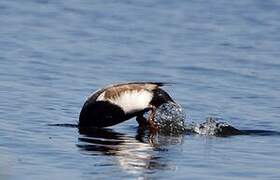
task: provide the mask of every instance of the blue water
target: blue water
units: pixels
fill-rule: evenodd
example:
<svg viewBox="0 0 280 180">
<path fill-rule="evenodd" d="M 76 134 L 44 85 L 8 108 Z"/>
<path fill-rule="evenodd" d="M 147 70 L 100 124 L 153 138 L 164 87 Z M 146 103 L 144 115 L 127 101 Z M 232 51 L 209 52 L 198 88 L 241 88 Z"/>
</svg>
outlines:
<svg viewBox="0 0 280 180">
<path fill-rule="evenodd" d="M 164 87 L 170 94 L 185 110 L 189 119 L 195 122 L 202 122 L 208 116 L 222 118 L 228 123 L 239 129 L 254 129 L 280 131 L 280 58 L 280 2 L 276 0 L 265 1 L 261 0 L 228 1 L 224 0 L 192 1 L 156 1 L 146 0 L 142 1 L 60 0 L 0 0 L 0 179 L 66 179 L 70 180 L 87 179 L 173 179 L 280 179 L 280 136 L 253 136 L 211 137 L 196 135 L 181 135 L 173 136 L 163 135 L 151 136 L 139 133 L 134 119 L 113 127 L 108 130 L 86 135 L 74 128 L 47 126 L 53 123 L 66 123 L 75 124 L 78 120 L 80 110 L 87 96 L 95 90 L 111 83 L 131 81 L 157 81 L 172 82 L 172 86 Z"/>
</svg>

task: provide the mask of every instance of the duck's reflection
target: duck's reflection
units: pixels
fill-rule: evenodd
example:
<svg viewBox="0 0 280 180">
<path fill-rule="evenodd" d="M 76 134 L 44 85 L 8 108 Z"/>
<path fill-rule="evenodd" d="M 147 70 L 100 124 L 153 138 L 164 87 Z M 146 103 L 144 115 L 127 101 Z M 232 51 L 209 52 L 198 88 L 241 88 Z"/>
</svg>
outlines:
<svg viewBox="0 0 280 180">
<path fill-rule="evenodd" d="M 160 134 L 150 134 L 145 131 L 138 129 L 135 137 L 120 133 L 114 131 L 110 129 L 79 129 L 80 134 L 78 146 L 84 154 L 85 153 L 92 155 L 113 155 L 116 159 L 120 167 L 127 171 L 131 173 L 137 173 L 142 172 L 146 170 L 161 169 L 168 169 L 168 170 L 176 168 L 163 158 L 162 157 L 162 153 L 157 153 L 160 151 L 168 151 L 168 145 L 182 143 L 182 135 L 178 136 L 168 136 Z"/>
</svg>

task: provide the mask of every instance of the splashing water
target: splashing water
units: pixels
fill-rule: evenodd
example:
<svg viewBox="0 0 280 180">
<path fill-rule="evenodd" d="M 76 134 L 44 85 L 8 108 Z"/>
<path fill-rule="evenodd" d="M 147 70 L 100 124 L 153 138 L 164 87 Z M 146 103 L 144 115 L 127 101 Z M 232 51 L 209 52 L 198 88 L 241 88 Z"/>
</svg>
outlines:
<svg viewBox="0 0 280 180">
<path fill-rule="evenodd" d="M 218 118 L 210 117 L 206 118 L 205 122 L 201 123 L 188 122 L 190 123 L 185 122 L 186 116 L 186 115 L 183 109 L 180 105 L 173 103 L 164 103 L 156 109 L 155 117 L 155 121 L 159 128 L 159 131 L 165 133 L 174 134 L 178 134 L 186 132 L 190 133 L 194 133 L 202 135 L 213 136 L 225 136 L 243 134 L 245 133 L 237 129 L 225 122 L 219 122 Z"/>
<path fill-rule="evenodd" d="M 185 129 L 184 125 L 185 123 L 186 115 L 182 107 L 177 104 L 173 103 L 164 103 L 156 109 L 155 117 L 155 121 L 157 124 L 161 132 L 180 133 L 184 132 Z"/>
<path fill-rule="evenodd" d="M 187 129 L 201 135 L 214 136 L 222 136 L 237 135 L 244 134 L 243 132 L 237 129 L 225 122 L 218 122 L 220 121 L 216 118 L 212 117 L 208 117 L 205 122 L 201 123 L 202 124 L 196 123 L 191 123 L 187 126 L 185 127 L 189 127 L 185 129 Z"/>
</svg>

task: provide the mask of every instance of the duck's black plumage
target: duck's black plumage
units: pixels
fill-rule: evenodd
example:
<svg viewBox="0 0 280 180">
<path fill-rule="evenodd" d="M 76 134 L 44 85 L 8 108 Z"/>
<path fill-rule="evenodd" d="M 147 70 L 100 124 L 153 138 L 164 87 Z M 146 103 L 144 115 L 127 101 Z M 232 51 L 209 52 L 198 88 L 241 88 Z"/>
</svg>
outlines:
<svg viewBox="0 0 280 180">
<path fill-rule="evenodd" d="M 167 92 L 160 88 L 165 83 L 151 82 L 132 82 L 134 83 L 117 84 L 106 87 L 99 90 L 90 95 L 84 104 L 80 113 L 79 122 L 79 127 L 106 127 L 115 125 L 131 118 L 135 116 L 140 125 L 144 125 L 148 122 L 152 123 L 153 117 L 153 113 L 158 106 L 169 101 L 174 102 Z M 148 121 L 143 118 L 144 113 L 151 110 L 152 111 L 150 119 Z"/>
</svg>

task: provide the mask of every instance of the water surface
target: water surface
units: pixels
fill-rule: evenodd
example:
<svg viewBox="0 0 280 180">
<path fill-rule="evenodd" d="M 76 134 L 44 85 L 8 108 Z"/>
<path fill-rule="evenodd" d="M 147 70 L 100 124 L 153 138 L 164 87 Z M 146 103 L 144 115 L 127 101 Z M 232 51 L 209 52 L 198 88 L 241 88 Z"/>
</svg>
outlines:
<svg viewBox="0 0 280 180">
<path fill-rule="evenodd" d="M 280 143 L 279 136 L 236 136 L 224 138 L 193 135 L 168 136 L 164 135 L 151 136 L 137 131 L 137 124 L 134 119 L 101 132 L 83 133 L 74 128 L 47 126 L 53 123 L 76 123 L 82 106 L 87 96 L 93 91 L 110 83 L 132 81 L 161 81 L 174 83 L 165 88 L 170 94 L 185 110 L 189 119 L 196 122 L 202 122 L 208 115 L 222 118 L 238 129 L 255 129 L 280 131 L 280 93 L 280 63 L 279 59 L 280 35 L 280 2 L 275 0 L 267 1 L 255 0 L 233 1 L 156 1 L 111 1 L 71 0 L 67 1 L 53 0 L 1 0 L 0 5 L 0 154 L 0 179 L 102 179 L 167 179 L 280 179 Z"/>
</svg>

